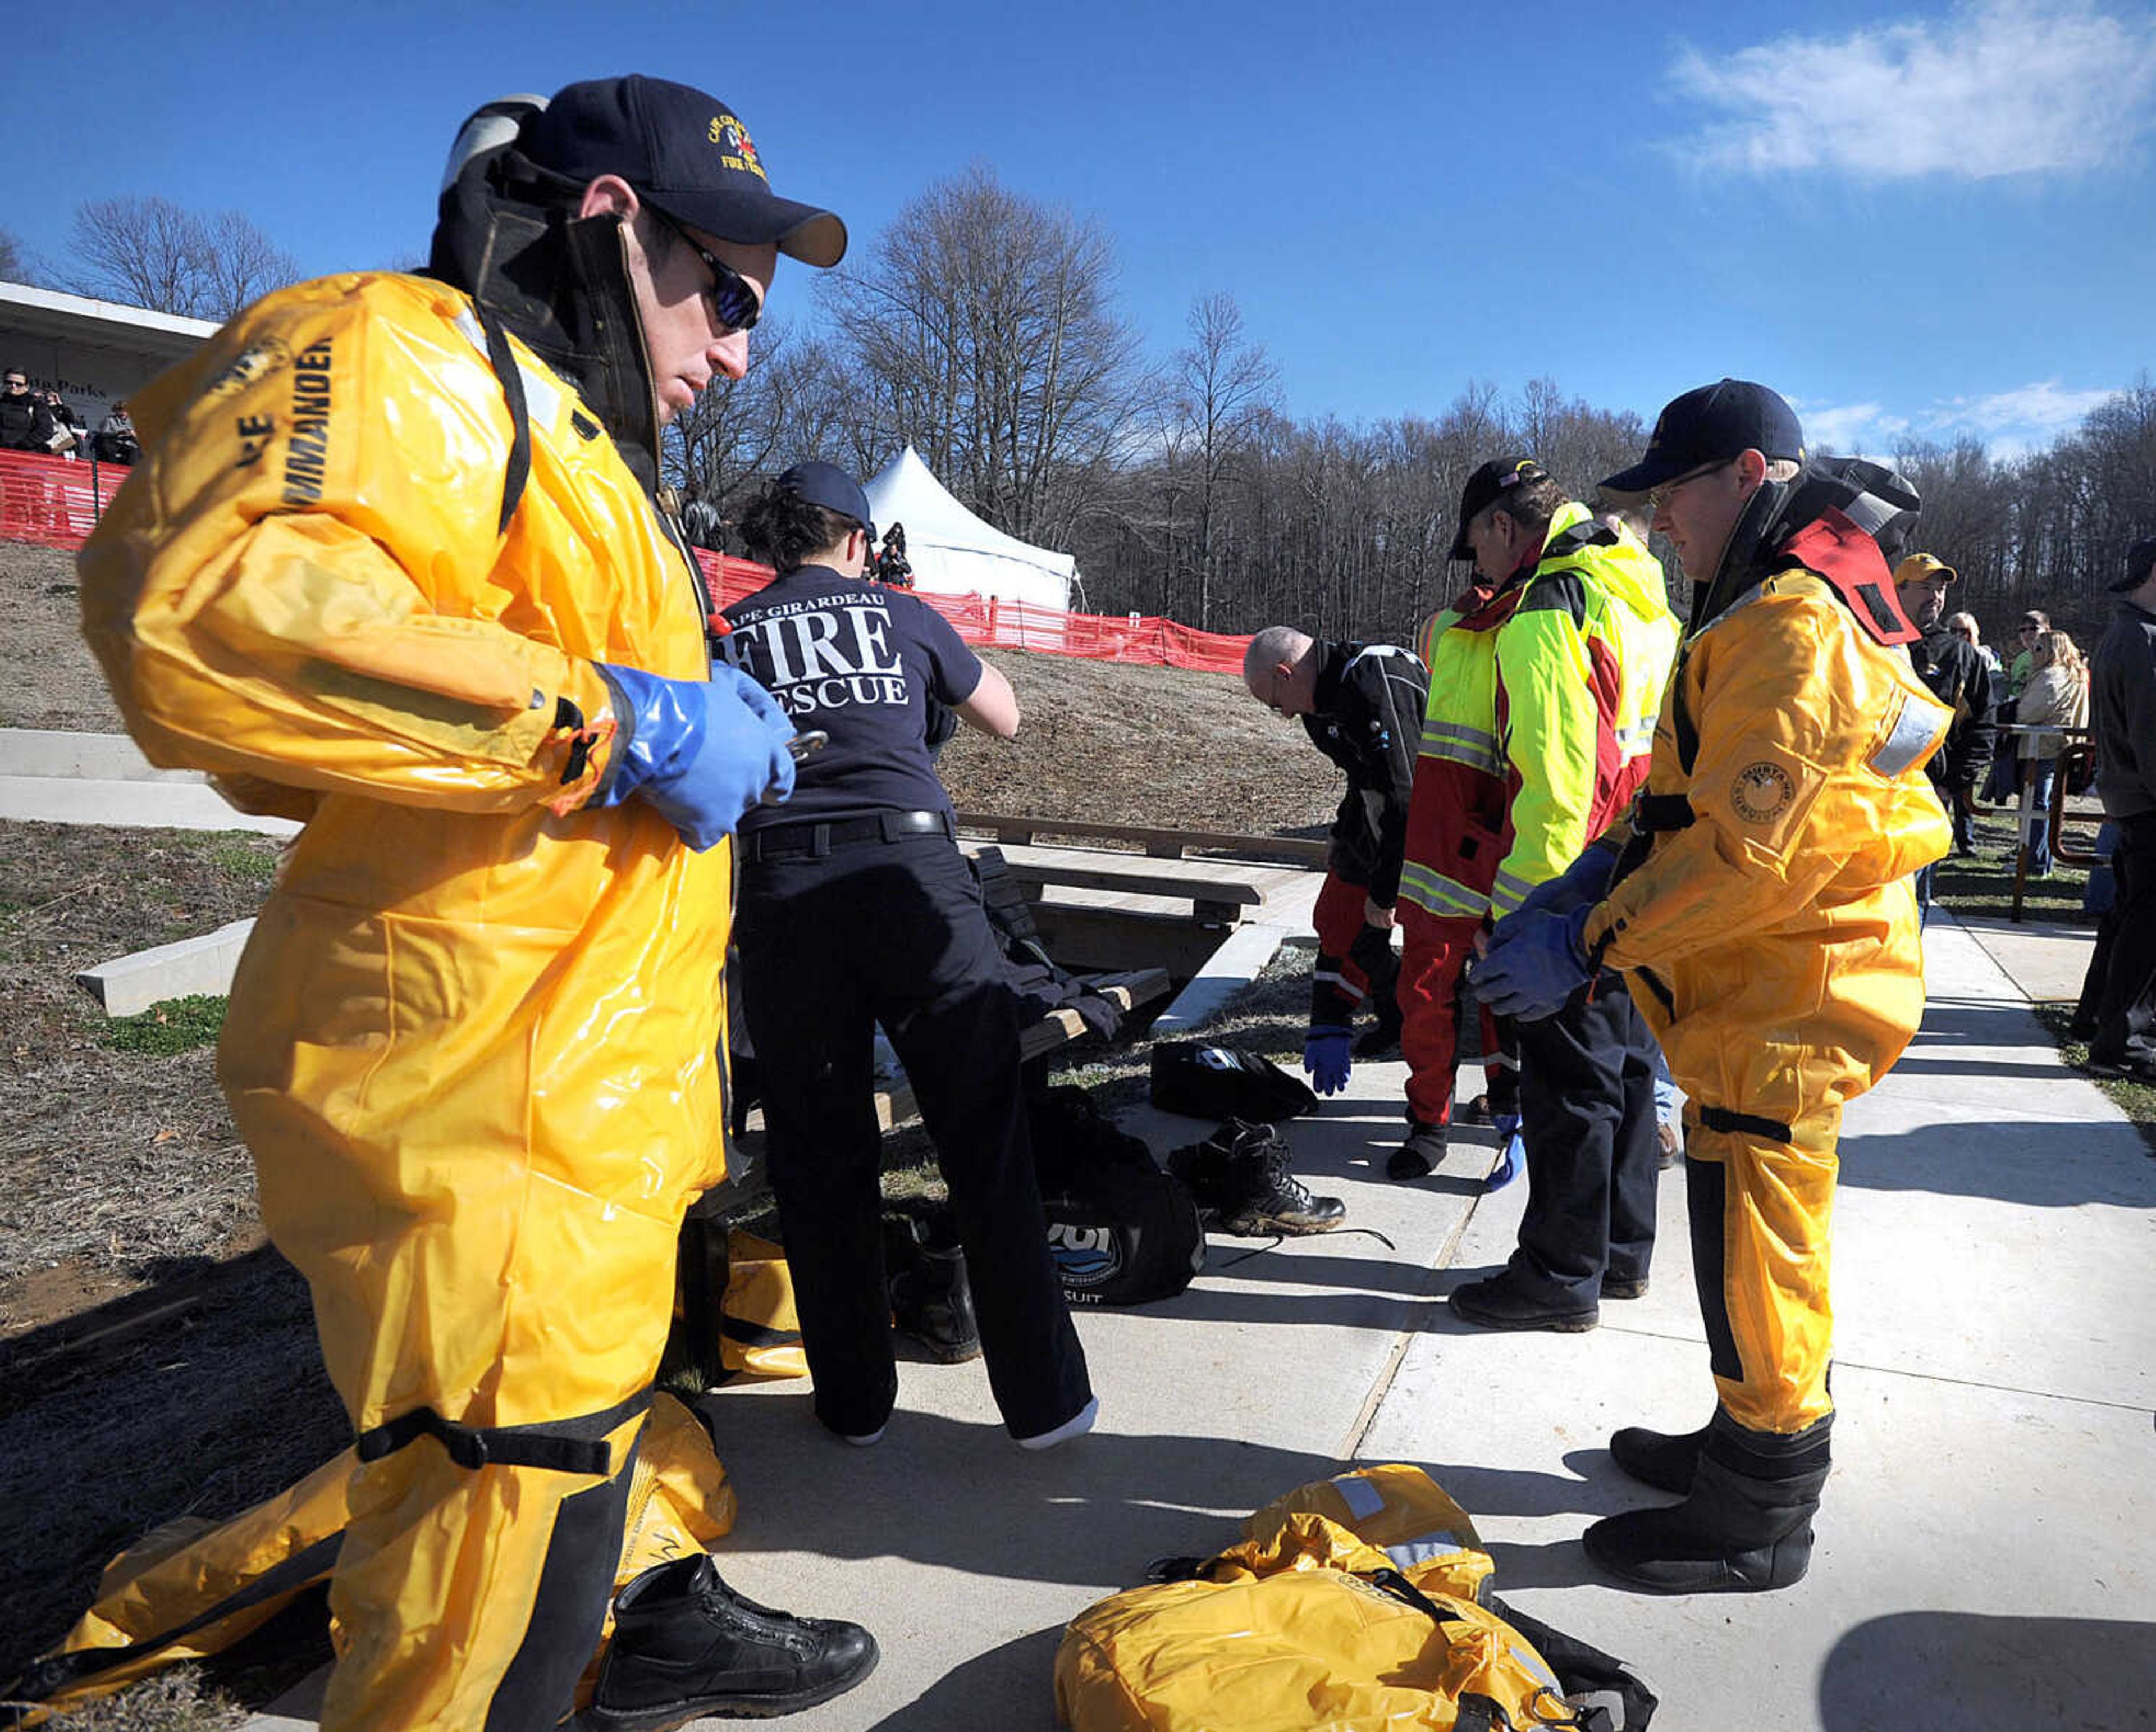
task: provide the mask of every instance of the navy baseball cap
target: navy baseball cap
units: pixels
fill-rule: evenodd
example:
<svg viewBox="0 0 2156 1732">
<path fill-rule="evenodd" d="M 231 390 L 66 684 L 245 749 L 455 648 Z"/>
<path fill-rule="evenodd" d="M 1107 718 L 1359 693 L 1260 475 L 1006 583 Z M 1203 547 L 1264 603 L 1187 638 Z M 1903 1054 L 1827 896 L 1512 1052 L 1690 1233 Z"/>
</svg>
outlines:
<svg viewBox="0 0 2156 1732">
<path fill-rule="evenodd" d="M 765 167 L 743 124 L 726 103 L 690 86 L 639 75 L 570 84 L 524 121 L 517 139 L 522 153 L 538 166 L 582 183 L 609 173 L 628 182 L 643 198 L 684 224 L 728 241 L 746 244 L 774 244 L 787 255 L 821 269 L 836 265 L 845 254 L 848 236 L 843 221 L 827 211 L 775 195 Z"/>
<path fill-rule="evenodd" d="M 1600 486 L 1614 495 L 1639 495 L 1703 466 L 1731 460 L 1747 449 L 1758 450 L 1768 460 L 1804 460 L 1801 423 L 1787 402 L 1773 390 L 1756 383 L 1725 378 L 1717 383 L 1691 390 L 1667 403 L 1658 419 L 1641 461 L 1603 481 Z"/>
<path fill-rule="evenodd" d="M 2124 576 L 2108 587 L 2114 593 L 2125 593 L 2138 588 L 2151 574 L 2152 568 L 2156 568 L 2156 536 L 2138 540 L 2130 547 L 2126 558 Z"/>
<path fill-rule="evenodd" d="M 806 501 L 857 521 L 874 537 L 871 511 L 864 490 L 850 475 L 830 463 L 811 460 L 794 465 L 778 476 L 774 485 L 778 491 L 793 493 Z"/>
<path fill-rule="evenodd" d="M 1523 484 L 1548 478 L 1548 473 L 1533 457 L 1516 454 L 1486 461 L 1471 475 L 1463 490 L 1455 538 L 1448 557 L 1454 561 L 1470 561 L 1475 557 L 1467 540 L 1468 526 L 1484 509 L 1501 502 L 1508 491 Z"/>
</svg>

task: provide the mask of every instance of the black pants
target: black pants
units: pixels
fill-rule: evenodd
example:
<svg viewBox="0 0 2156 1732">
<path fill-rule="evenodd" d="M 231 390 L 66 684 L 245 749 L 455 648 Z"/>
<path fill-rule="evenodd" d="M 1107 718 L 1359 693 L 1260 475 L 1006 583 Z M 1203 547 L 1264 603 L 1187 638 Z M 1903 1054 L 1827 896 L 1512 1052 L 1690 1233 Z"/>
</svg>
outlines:
<svg viewBox="0 0 2156 1732">
<path fill-rule="evenodd" d="M 2117 894 L 2100 924 L 2097 944 L 2082 993 L 2081 1011 L 2096 1023 L 2089 1049 L 2091 1059 L 2115 1064 L 2146 1048 L 2156 1036 L 2156 814 L 2120 821 L 2120 838 L 2112 857 Z"/>
<path fill-rule="evenodd" d="M 881 1138 L 873 1104 L 873 1029 L 880 1020 L 908 1074 L 949 1189 L 973 1288 L 992 1393 L 1013 1436 L 1036 1436 L 1070 1420 L 1091 1396 L 1085 1360 L 1048 1248 L 1020 1081 L 1015 1005 L 972 876 L 952 841 L 934 834 L 838 846 L 824 856 L 798 856 L 746 862 L 736 931 L 742 953 L 744 1008 L 762 1069 L 768 1164 L 819 1419 L 842 1435 L 866 1436 L 883 1426 L 896 1399 L 896 1379 L 879 1228 Z"/>
<path fill-rule="evenodd" d="M 1643 1279 L 1648 1272 L 1655 1235 L 1658 1155 L 1654 1090 L 1656 1048 L 1620 977 L 1606 971 L 1551 1018 L 1515 1024 L 1520 1051 L 1520 1103 L 1529 1190 L 1512 1274 L 1538 1295 L 1594 1303 L 1605 1275 Z"/>
</svg>

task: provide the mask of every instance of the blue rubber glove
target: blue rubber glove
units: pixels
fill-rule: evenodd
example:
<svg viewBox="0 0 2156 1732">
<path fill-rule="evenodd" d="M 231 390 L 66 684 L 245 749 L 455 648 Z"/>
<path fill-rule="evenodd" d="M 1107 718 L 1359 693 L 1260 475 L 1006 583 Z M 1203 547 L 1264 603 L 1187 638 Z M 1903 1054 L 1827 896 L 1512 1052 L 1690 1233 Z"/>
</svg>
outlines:
<svg viewBox="0 0 2156 1732">
<path fill-rule="evenodd" d="M 1485 1180 L 1485 1190 L 1500 1190 L 1517 1177 L 1524 1164 L 1524 1144 L 1521 1130 L 1522 1118 L 1518 1113 L 1496 1114 L 1492 1125 L 1502 1145 L 1499 1159 Z"/>
<path fill-rule="evenodd" d="M 1480 1002 L 1499 1015 L 1528 1021 L 1541 1020 L 1554 1014 L 1594 973 L 1583 943 L 1584 928 L 1594 905 L 1590 902 L 1562 915 L 1541 912 L 1508 917 L 1491 933 L 1485 952 L 1472 969 L 1472 983 Z"/>
<path fill-rule="evenodd" d="M 1566 915 L 1581 905 L 1599 902 L 1606 895 L 1619 858 L 1615 845 L 1596 841 L 1559 875 L 1536 887 L 1507 919 L 1516 919 L 1536 912 Z"/>
<path fill-rule="evenodd" d="M 1317 1093 L 1327 1097 L 1342 1092 L 1348 1083 L 1352 1070 L 1350 1030 L 1342 1026 L 1312 1026 L 1306 1031 L 1303 1068 L 1311 1077 Z"/>
<path fill-rule="evenodd" d="M 639 796 L 665 817 L 694 850 L 707 850 L 727 835 L 769 793 L 782 799 L 793 791 L 795 768 L 788 747 L 793 725 L 767 690 L 730 664 L 715 663 L 710 681 L 675 680 L 617 665 L 595 664 L 611 691 L 618 729 L 606 779 L 588 804 L 605 809 Z"/>
</svg>

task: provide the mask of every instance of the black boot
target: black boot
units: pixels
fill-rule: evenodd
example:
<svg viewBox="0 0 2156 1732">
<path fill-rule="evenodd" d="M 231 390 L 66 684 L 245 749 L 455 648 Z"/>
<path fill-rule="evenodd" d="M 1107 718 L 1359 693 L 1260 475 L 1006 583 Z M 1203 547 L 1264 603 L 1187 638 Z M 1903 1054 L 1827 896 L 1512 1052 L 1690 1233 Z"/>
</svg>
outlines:
<svg viewBox="0 0 2156 1732">
<path fill-rule="evenodd" d="M 1448 1133 L 1446 1126 L 1414 1121 L 1404 1144 L 1387 1159 L 1387 1176 L 1396 1180 L 1409 1180 L 1425 1176 L 1443 1161 L 1447 1150 Z"/>
<path fill-rule="evenodd" d="M 593 1703 L 574 1723 L 586 1732 L 660 1732 L 704 1717 L 767 1717 L 791 1713 L 833 1699 L 865 1678 L 880 1657 L 877 1646 L 868 1631 L 848 1622 L 799 1618 L 757 1605 L 728 1589 L 707 1555 L 701 1553 L 649 1569 L 634 1579 L 615 1601 L 615 1631 L 604 1656 Z"/>
<path fill-rule="evenodd" d="M 1328 1231 L 1345 1220 L 1345 1204 L 1337 1198 L 1315 1196 L 1291 1175 L 1286 1143 L 1272 1127 L 1229 1118 L 1206 1141 L 1170 1152 L 1168 1170 L 1190 1187 L 1206 1226 L 1231 1236 L 1308 1234 Z"/>
<path fill-rule="evenodd" d="M 1625 1474 L 1647 1485 L 1681 1496 L 1689 1492 L 1708 1428 L 1705 1426 L 1688 1434 L 1665 1434 L 1644 1427 L 1624 1427 L 1611 1436 L 1609 1448 L 1614 1462 Z"/>
<path fill-rule="evenodd" d="M 917 1245 L 911 1262 L 891 1275 L 889 1289 L 896 1329 L 915 1341 L 938 1362 L 953 1365 L 980 1357 L 983 1349 L 963 1248 Z"/>
<path fill-rule="evenodd" d="M 1832 1416 L 1792 1437 L 1748 1431 L 1718 1412 L 1709 1429 L 1685 1501 L 1671 1507 L 1631 1512 L 1598 1522 L 1587 1529 L 1583 1541 L 1589 1555 L 1607 1572 L 1630 1586 L 1661 1592 L 1761 1591 L 1790 1586 L 1806 1575 L 1814 1540 L 1812 1523 L 1830 1468 L 1827 1437 Z"/>
</svg>

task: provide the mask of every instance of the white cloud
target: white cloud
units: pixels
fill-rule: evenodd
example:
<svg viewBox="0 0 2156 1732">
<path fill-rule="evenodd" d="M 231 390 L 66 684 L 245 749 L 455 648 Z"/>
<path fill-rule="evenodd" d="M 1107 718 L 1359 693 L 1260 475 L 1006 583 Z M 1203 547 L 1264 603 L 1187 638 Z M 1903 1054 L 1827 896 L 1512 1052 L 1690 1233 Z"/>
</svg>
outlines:
<svg viewBox="0 0 2156 1732">
<path fill-rule="evenodd" d="M 1980 440 L 1993 458 L 2004 460 L 2045 447 L 2076 429 L 2087 414 L 2118 393 L 2113 388 L 2068 389 L 2055 378 L 1981 396 L 1942 398 L 1907 414 L 1893 414 L 1876 402 L 1837 404 L 1794 399 L 1810 447 L 1878 458 L 1889 457 L 1904 437 L 1943 444 L 1967 435 Z"/>
<path fill-rule="evenodd" d="M 1680 95 L 1718 113 L 1683 141 L 1686 153 L 1730 170 L 1765 173 L 1834 170 L 1876 181 L 1942 175 L 1974 179 L 2018 173 L 2091 169 L 2122 158 L 2156 117 L 2156 20 L 2107 16 L 2083 0 L 1996 0 L 1957 8 L 1948 18 L 1874 26 L 1838 39 L 1789 36 L 1714 59 L 1687 47 L 1671 71 Z"/>
</svg>

